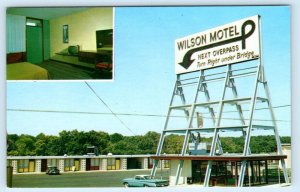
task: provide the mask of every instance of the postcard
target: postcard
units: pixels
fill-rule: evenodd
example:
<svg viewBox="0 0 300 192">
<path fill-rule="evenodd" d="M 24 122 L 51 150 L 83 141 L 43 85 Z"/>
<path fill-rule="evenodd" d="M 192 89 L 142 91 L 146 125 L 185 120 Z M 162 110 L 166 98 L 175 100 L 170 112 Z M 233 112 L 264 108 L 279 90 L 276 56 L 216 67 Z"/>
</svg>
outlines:
<svg viewBox="0 0 300 192">
<path fill-rule="evenodd" d="M 124 7 L 7 7 L 6 14 L 7 126 L 7 186 L 13 188 L 89 188 L 160 187 L 164 188 L 191 187 L 262 187 L 271 186 L 282 187 L 291 185 L 291 67 L 290 6 L 204 6 Z"/>
</svg>

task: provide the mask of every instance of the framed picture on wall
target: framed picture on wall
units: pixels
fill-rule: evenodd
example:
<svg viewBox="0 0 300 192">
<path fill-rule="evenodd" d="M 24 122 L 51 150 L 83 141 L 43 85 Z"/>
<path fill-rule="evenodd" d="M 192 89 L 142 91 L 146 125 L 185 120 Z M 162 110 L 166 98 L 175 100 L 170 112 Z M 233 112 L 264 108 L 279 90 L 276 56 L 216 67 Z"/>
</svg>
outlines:
<svg viewBox="0 0 300 192">
<path fill-rule="evenodd" d="M 63 43 L 68 43 L 69 42 L 68 31 L 68 25 L 63 25 Z"/>
</svg>

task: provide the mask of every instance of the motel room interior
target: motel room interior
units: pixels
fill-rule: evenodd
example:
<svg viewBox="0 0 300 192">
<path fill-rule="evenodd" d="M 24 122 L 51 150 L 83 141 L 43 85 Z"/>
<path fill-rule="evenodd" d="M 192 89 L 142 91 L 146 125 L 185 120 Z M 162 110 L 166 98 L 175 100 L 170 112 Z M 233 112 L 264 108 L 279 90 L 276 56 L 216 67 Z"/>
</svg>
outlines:
<svg viewBox="0 0 300 192">
<path fill-rule="evenodd" d="M 57 8 L 53 7 L 27 8 L 15 7 L 17 8 L 8 8 L 6 14 L 6 33 L 7 73 L 7 80 L 85 80 L 92 79 L 96 80 L 100 79 L 113 79 L 113 8 L 109 7 L 69 7 Z"/>
</svg>

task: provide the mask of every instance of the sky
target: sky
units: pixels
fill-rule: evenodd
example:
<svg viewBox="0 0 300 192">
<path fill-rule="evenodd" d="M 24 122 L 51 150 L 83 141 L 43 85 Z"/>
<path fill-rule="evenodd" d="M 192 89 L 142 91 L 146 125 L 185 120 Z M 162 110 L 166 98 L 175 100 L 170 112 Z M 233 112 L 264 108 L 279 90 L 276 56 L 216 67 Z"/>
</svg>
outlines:
<svg viewBox="0 0 300 192">
<path fill-rule="evenodd" d="M 88 131 L 93 130 L 111 133 L 120 133 L 124 135 L 142 135 L 149 131 L 162 132 L 167 111 L 176 77 L 175 72 L 175 57 L 174 43 L 176 39 L 248 17 L 259 14 L 262 18 L 262 22 L 263 60 L 266 75 L 270 89 L 273 106 L 287 106 L 274 109 L 276 118 L 284 121 L 278 121 L 279 133 L 285 136 L 291 136 L 291 98 L 290 37 L 290 10 L 288 6 L 270 6 L 230 7 L 115 7 L 114 36 L 114 80 L 110 82 L 93 81 L 88 83 L 102 100 L 98 99 L 85 82 L 72 82 L 68 81 L 60 82 L 7 82 L 7 133 L 38 135 L 40 132 L 51 135 L 56 135 L 63 130 L 71 130 Z M 14 109 L 25 109 L 55 111 L 91 112 L 99 114 L 80 114 L 49 112 L 36 112 L 10 111 Z M 122 114 L 117 117 L 122 120 L 123 124 L 110 112 L 102 101 L 116 114 Z M 137 115 L 121 115 L 123 114 L 139 114 Z"/>
</svg>

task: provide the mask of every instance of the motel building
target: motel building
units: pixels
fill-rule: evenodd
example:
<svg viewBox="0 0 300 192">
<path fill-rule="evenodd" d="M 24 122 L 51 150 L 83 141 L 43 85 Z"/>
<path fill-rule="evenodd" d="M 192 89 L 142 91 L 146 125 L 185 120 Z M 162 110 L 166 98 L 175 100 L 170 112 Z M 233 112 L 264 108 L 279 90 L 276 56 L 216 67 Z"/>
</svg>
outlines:
<svg viewBox="0 0 300 192">
<path fill-rule="evenodd" d="M 13 174 L 36 173 L 46 173 L 48 166 L 55 166 L 59 169 L 61 173 L 74 172 L 102 171 L 121 170 L 144 170 L 151 169 L 153 165 L 153 161 L 150 157 L 150 155 L 92 155 L 64 156 L 7 156 L 7 165 L 12 166 L 13 170 Z M 162 163 L 163 168 L 169 168 L 169 161 L 165 160 Z"/>
<path fill-rule="evenodd" d="M 211 178 L 210 179 L 209 186 L 216 186 L 233 187 L 238 186 L 239 173 L 240 173 L 242 161 L 246 159 L 248 166 L 245 175 L 244 186 L 250 187 L 251 186 L 259 186 L 285 183 L 281 165 L 280 163 L 280 159 L 284 159 L 287 169 L 291 170 L 291 144 L 282 144 L 283 155 L 281 156 L 269 154 L 258 154 L 248 157 L 243 157 L 239 154 L 232 155 L 234 154 L 227 155 L 225 154 L 213 157 L 208 157 L 210 145 L 202 142 L 202 146 L 198 147 L 198 151 L 190 150 L 190 154 L 183 157 L 177 154 L 173 155 L 166 154 L 159 156 L 152 156 L 152 158 L 161 161 L 168 161 L 170 169 L 169 174 L 170 174 L 169 178 L 170 186 L 181 185 L 204 185 L 204 181 L 207 167 L 209 160 L 213 161 L 212 166 Z M 181 175 L 177 184 L 176 183 L 176 175 L 179 161 L 184 159 Z M 189 143 L 190 147 L 194 148 L 193 143 Z M 289 180 L 291 180 L 290 172 L 289 174 Z"/>
<path fill-rule="evenodd" d="M 175 181 L 178 162 L 180 158 L 176 155 L 165 154 L 159 157 L 151 155 L 101 155 L 55 156 L 7 156 L 7 165 L 13 166 L 13 174 L 45 174 L 48 166 L 56 166 L 62 174 L 66 173 L 98 171 L 111 171 L 118 170 L 122 171 L 131 170 L 151 170 L 155 159 L 159 159 L 158 168 L 158 174 L 162 166 L 163 169 L 168 169 L 169 175 L 170 186 L 175 186 Z M 268 159 L 263 155 L 261 156 L 255 156 L 248 159 L 250 163 L 246 173 L 247 181 L 244 185 L 251 186 L 269 184 L 283 183 L 285 179 L 281 176 L 278 176 L 279 165 L 278 156 L 268 156 Z M 242 158 L 238 155 L 234 158 L 223 155 L 221 156 L 214 157 L 210 186 L 236 186 Z M 207 144 L 203 144 L 195 151 L 197 155 L 186 156 L 183 167 L 183 171 L 179 180 L 179 185 L 203 185 L 208 160 L 207 156 L 200 155 L 200 153 L 207 153 L 209 152 Z M 291 169 L 291 144 L 282 144 L 283 151 L 287 169 Z"/>
</svg>

